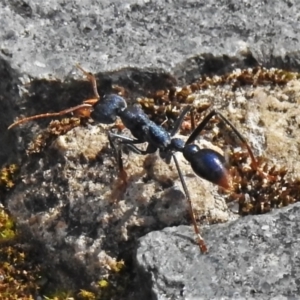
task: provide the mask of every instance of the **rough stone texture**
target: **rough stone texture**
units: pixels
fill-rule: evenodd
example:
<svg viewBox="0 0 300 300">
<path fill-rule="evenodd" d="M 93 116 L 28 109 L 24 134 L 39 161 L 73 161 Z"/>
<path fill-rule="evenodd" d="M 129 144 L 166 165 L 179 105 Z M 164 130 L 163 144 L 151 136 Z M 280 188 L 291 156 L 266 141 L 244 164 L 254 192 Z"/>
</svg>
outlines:
<svg viewBox="0 0 300 300">
<path fill-rule="evenodd" d="M 123 156 L 128 178 L 128 185 L 125 193 L 120 192 L 116 164 L 107 139 L 106 128 L 88 125 L 86 128 L 78 127 L 59 137 L 41 154 L 30 155 L 22 167 L 22 180 L 9 197 L 7 204 L 9 211 L 18 218 L 18 224 L 23 232 L 29 232 L 38 241 L 43 243 L 49 258 L 55 268 L 56 276 L 60 276 L 60 283 L 66 285 L 70 284 L 65 277 L 65 265 L 70 271 L 69 276 L 79 285 L 93 282 L 109 273 L 109 265 L 107 261 L 113 261 L 120 256 L 125 258 L 132 244 L 142 235 L 154 229 L 160 229 L 170 225 L 187 224 L 188 209 L 175 166 L 163 163 L 156 154 L 146 157 L 133 154 Z M 228 221 L 229 212 L 223 200 L 217 196 L 217 188 L 208 182 L 203 182 L 199 187 L 199 180 L 185 161 L 178 155 L 187 186 L 193 193 L 195 209 L 200 216 L 210 213 L 213 220 Z M 74 275 L 78 269 L 82 269 L 83 277 Z"/>
<path fill-rule="evenodd" d="M 250 66 L 259 62 L 266 66 L 294 68 L 299 67 L 299 42 L 297 35 L 300 26 L 298 21 L 300 4 L 296 1 L 279 2 L 275 7 L 272 2 L 252 1 L 241 1 L 237 3 L 230 1 L 172 1 L 82 1 L 68 2 L 53 0 L 40 3 L 39 1 L 3 0 L 0 4 L 0 53 L 2 75 L 6 69 L 12 70 L 14 77 L 1 75 L 1 93 L 7 103 L 1 103 L 1 107 L 11 107 L 16 110 L 8 113 L 1 109 L 0 127 L 4 129 L 21 111 L 26 109 L 25 103 L 15 94 L 5 95 L 6 85 L 14 85 L 14 93 L 19 90 L 22 95 L 22 83 L 28 82 L 29 78 L 57 78 L 64 79 L 72 73 L 75 62 L 80 62 L 89 70 L 95 73 L 123 70 L 123 76 L 136 91 L 142 83 L 153 81 L 153 75 L 162 70 L 175 75 L 179 82 L 190 82 L 201 74 L 223 72 L 238 66 Z M 1 130 L 0 138 L 6 146 L 5 154 L 11 152 L 19 146 L 4 135 L 5 130 Z M 47 111 L 47 106 L 40 98 L 30 105 L 30 113 L 38 100 Z M 58 86 L 51 100 L 59 95 Z M 156 83 L 161 82 L 161 77 L 156 78 Z M 61 98 L 62 103 L 71 104 Z M 128 69 L 129 66 L 137 69 Z"/>
<path fill-rule="evenodd" d="M 180 77 L 198 76 L 203 71 L 217 71 L 248 58 L 250 63 L 252 53 L 253 59 L 271 66 L 299 67 L 299 60 L 297 52 L 299 48 L 298 32 L 300 26 L 298 21 L 300 4 L 296 1 L 283 1 L 274 6 L 271 1 L 240 1 L 236 3 L 228 0 L 218 1 L 163 1 L 159 0 L 151 1 L 81 1 L 69 2 L 53 0 L 44 1 L 42 5 L 39 1 L 3 0 L 1 4 L 0 16 L 1 50 L 4 57 L 11 60 L 13 67 L 34 77 L 44 77 L 50 74 L 64 78 L 72 69 L 74 63 L 80 61 L 90 70 L 99 71 L 110 71 L 129 66 L 141 68 L 148 67 L 170 71 Z"/>
<path fill-rule="evenodd" d="M 60 282 L 66 286 L 76 286 L 92 284 L 100 277 L 106 276 L 118 257 L 127 258 L 133 255 L 132 248 L 136 247 L 136 240 L 146 233 L 169 226 L 188 223 L 187 206 L 174 164 L 167 165 L 157 155 L 141 156 L 131 153 L 123 155 L 126 170 L 129 176 L 129 183 L 125 194 L 120 193 L 114 156 L 107 140 L 106 131 L 110 128 L 88 123 L 86 126 L 75 128 L 64 135 L 59 136 L 40 153 L 30 155 L 22 164 L 22 180 L 5 201 L 11 213 L 17 217 L 20 228 L 42 244 Z M 245 87 L 233 92 L 226 86 L 219 86 L 199 92 L 195 98 L 195 105 L 202 101 L 211 101 L 216 108 L 223 105 L 222 99 L 229 99 L 228 108 L 223 108 L 223 114 L 231 114 L 231 121 L 247 136 L 257 153 L 268 153 L 268 161 L 288 166 L 290 178 L 299 175 L 297 143 L 300 135 L 299 130 L 298 119 L 293 117 L 299 115 L 299 82 L 294 80 L 283 86 Z M 196 177 L 187 163 L 181 156 L 177 154 L 198 218 L 213 223 L 226 221 L 234 217 L 226 207 L 223 196 L 215 186 Z M 150 245 L 148 250 L 138 249 L 138 253 L 148 253 L 154 260 L 163 259 L 185 261 L 185 253 L 167 252 L 158 252 Z M 221 130 L 215 125 L 200 138 L 201 147 L 215 147 L 205 140 L 213 137 L 212 131 Z M 172 284 L 175 271 L 162 269 L 163 273 L 158 272 L 156 278 L 164 276 L 166 285 Z M 258 256 L 249 246 L 244 249 L 236 248 L 237 253 L 245 254 L 246 249 L 250 261 Z M 292 123 L 284 118 L 279 118 L 280 107 L 287 107 L 286 115 L 293 119 Z M 240 222 L 257 233 L 258 228 L 249 223 L 250 218 L 244 218 Z M 206 242 L 210 248 L 217 244 L 223 244 L 223 240 L 218 241 L 216 236 L 215 241 L 208 238 Z M 197 246 L 189 238 L 187 241 L 197 254 L 197 258 L 201 257 Z M 231 263 L 232 256 L 227 256 L 223 252 L 224 265 Z M 176 285 L 169 295 L 177 295 L 181 288 Z M 183 281 L 191 278 L 190 272 L 177 271 L 185 276 Z M 140 288 L 140 281 L 145 282 L 142 276 L 136 276 L 135 281 Z M 150 269 L 139 261 L 139 268 L 146 272 Z M 24 130 L 37 125 L 31 123 L 20 127 Z M 281 151 L 272 150 L 281 142 Z M 153 280 L 153 289 L 162 284 Z M 213 227 L 206 231 L 212 234 L 217 230 Z M 280 213 L 290 219 L 290 212 Z M 147 280 L 148 287 L 147 291 L 151 290 L 151 281 Z M 241 290 L 235 289 L 237 293 L 243 294 L 243 286 Z M 164 264 L 160 261 L 155 270 Z M 266 219 L 257 217 L 256 222 Z M 86 276 L 77 276 L 78 271 Z M 289 156 L 282 155 L 289 150 Z M 174 245 L 174 241 L 165 241 Z M 158 295 L 165 292 L 157 291 Z"/>
<path fill-rule="evenodd" d="M 75 129 L 65 137 L 61 137 L 43 153 L 26 158 L 24 151 L 33 136 L 48 124 L 47 120 L 30 123 L 7 133 L 6 128 L 19 114 L 30 115 L 50 111 L 57 111 L 74 105 L 91 96 L 90 86 L 81 80 L 72 80 L 75 62 L 80 62 L 87 69 L 97 74 L 104 91 L 107 82 L 117 83 L 127 88 L 130 101 L 150 91 L 192 81 L 204 73 L 223 73 L 237 67 L 246 67 L 261 64 L 265 66 L 299 70 L 299 56 L 300 4 L 297 0 L 274 3 L 270 1 L 163 1 L 41 1 L 3 0 L 0 5 L 0 164 L 21 161 L 23 166 L 21 171 L 22 179 L 13 192 L 3 201 L 15 216 L 21 229 L 46 249 L 45 260 L 56 269 L 59 280 L 69 286 L 90 282 L 107 273 L 105 266 L 112 264 L 122 250 L 125 258 L 132 256 L 136 238 L 151 230 L 170 225 L 186 223 L 186 206 L 173 165 L 166 166 L 159 160 L 131 155 L 126 159 L 131 180 L 128 192 L 119 202 L 111 202 L 112 194 L 116 189 L 116 168 L 104 133 L 98 128 L 91 125 L 82 129 Z M 226 272 L 226 267 L 246 275 L 247 270 L 246 257 L 260 265 L 256 249 L 263 255 L 264 246 L 271 245 L 266 251 L 271 257 L 289 260 L 288 265 L 279 260 L 278 264 L 289 275 L 284 276 L 291 282 L 298 281 L 296 265 L 297 219 L 298 206 L 274 212 L 275 224 L 283 224 L 281 235 L 272 225 L 270 216 L 245 218 L 232 225 L 213 227 L 204 233 L 212 253 L 201 257 L 190 239 L 163 242 L 159 249 L 149 244 L 146 251 L 146 238 L 139 250 L 139 268 L 142 269 L 141 252 L 159 262 L 152 274 L 146 266 L 141 272 L 148 292 L 152 293 L 153 298 L 164 299 L 164 292 L 181 300 L 182 281 L 187 287 L 183 295 L 199 295 L 192 284 L 182 277 L 197 279 L 197 283 L 208 298 L 215 293 L 216 282 L 240 284 L 223 292 L 230 298 L 236 292 L 246 296 L 246 286 L 252 287 L 267 299 L 276 294 L 276 279 L 249 277 L 249 284 L 242 285 L 244 280 Z M 290 176 L 299 175 L 299 81 L 293 81 L 282 89 L 274 86 L 254 89 L 233 93 L 220 89 L 204 91 L 199 97 L 223 108 L 237 127 L 245 134 L 258 154 L 264 154 L 274 163 L 285 165 L 290 169 Z M 181 161 L 190 189 L 195 192 L 193 199 L 200 215 L 209 213 L 213 221 L 227 220 L 230 216 L 222 198 L 212 186 L 195 177 L 185 163 Z M 226 238 L 216 236 L 218 232 L 226 234 L 229 230 L 239 247 L 227 252 Z M 292 283 L 281 292 L 290 299 L 299 292 Z M 175 269 L 165 270 L 162 263 L 172 258 L 179 262 Z M 160 291 L 161 281 L 150 280 L 150 273 L 167 282 L 168 289 Z M 272 269 L 271 263 L 266 264 L 266 273 L 257 272 L 261 277 L 270 272 L 279 273 L 280 269 Z M 242 246 L 248 231 L 253 232 L 250 247 Z M 283 253 L 283 247 L 277 247 L 273 235 L 289 250 Z M 100 151 L 93 162 L 96 151 L 91 147 L 80 148 L 90 143 Z M 245 228 L 245 234 L 235 235 L 233 229 Z M 172 228 L 185 236 L 190 229 Z M 224 94 L 231 104 L 225 109 L 223 100 Z M 263 236 L 267 241 L 258 245 L 257 237 Z M 152 167 L 146 172 L 143 167 L 146 161 Z M 215 245 L 224 245 L 219 255 Z M 188 263 L 197 267 L 183 270 Z M 181 250 L 170 248 L 180 243 Z M 168 279 L 176 286 L 171 290 Z M 215 202 L 219 203 L 219 209 L 215 212 Z M 136 287 L 141 285 L 138 277 Z M 162 270 L 164 275 L 155 271 Z"/>
<path fill-rule="evenodd" d="M 220 225 L 215 225 L 204 231 L 204 237 L 210 246 L 208 255 L 201 255 L 196 246 L 192 244 L 193 236 L 190 227 L 182 226 L 152 232 L 140 239 L 140 246 L 137 252 L 137 266 L 140 271 L 140 277 L 146 291 L 151 295 L 151 299 L 251 299 L 298 299 L 299 295 L 300 263 L 298 255 L 300 236 L 300 204 L 276 211 L 267 215 L 246 217 L 233 222 Z"/>
<path fill-rule="evenodd" d="M 1 108 L 0 119 L 1 117 L 0 126 L 0 136 L 1 140 L 0 151 L 0 165 L 4 165 L 2 164 L 12 162 L 17 155 L 19 149 L 23 148 L 18 145 L 18 140 L 16 132 L 7 132 L 7 126 L 11 121 L 14 114 L 14 106 L 18 99 L 19 101 L 18 88 L 18 73 L 12 69 L 9 63 L 0 57 L 0 102 Z"/>
</svg>

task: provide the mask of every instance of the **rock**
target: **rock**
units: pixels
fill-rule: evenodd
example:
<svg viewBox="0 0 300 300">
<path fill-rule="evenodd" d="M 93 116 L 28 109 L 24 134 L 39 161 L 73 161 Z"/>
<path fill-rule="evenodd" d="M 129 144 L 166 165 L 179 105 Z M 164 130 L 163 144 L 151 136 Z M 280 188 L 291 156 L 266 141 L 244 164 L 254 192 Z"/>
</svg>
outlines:
<svg viewBox="0 0 300 300">
<path fill-rule="evenodd" d="M 298 284 L 300 278 L 298 253 L 300 237 L 300 205 L 297 204 L 287 208 L 274 211 L 267 215 L 246 217 L 230 223 L 211 226 L 203 230 L 203 235 L 209 247 L 209 251 L 207 255 L 200 254 L 198 247 L 193 242 L 194 236 L 190 227 L 184 226 L 174 227 L 152 232 L 140 239 L 140 244 L 137 250 L 136 266 L 139 271 L 139 281 L 146 293 L 152 294 L 151 299 L 248 299 L 286 299 L 295 298 L 299 295 Z"/>
<path fill-rule="evenodd" d="M 261 64 L 265 66 L 297 69 L 299 65 L 299 56 L 296 50 L 300 46 L 297 38 L 300 25 L 295 21 L 299 10 L 299 3 L 290 1 L 277 4 L 275 10 L 272 3 L 258 1 L 235 3 L 211 0 L 204 3 L 173 1 L 167 3 L 159 0 L 153 1 L 103 1 L 99 2 L 81 1 L 77 3 L 65 3 L 55 0 L 48 1 L 43 5 L 38 1 L 3 0 L 0 5 L 0 67 L 2 82 L 0 89 L 3 100 L 0 107 L 12 107 L 1 111 L 5 113 L 0 119 L 0 139 L 5 145 L 0 152 L 0 163 L 9 160 L 10 153 L 20 154 L 21 146 L 30 139 L 28 132 L 16 133 L 7 136 L 5 129 L 20 114 L 30 115 L 72 106 L 81 102 L 85 89 L 78 81 L 69 83 L 68 87 L 62 86 L 60 81 L 74 76 L 74 65 L 79 62 L 87 69 L 99 75 L 104 81 L 108 79 L 131 89 L 132 93 L 130 98 L 135 100 L 136 95 L 145 95 L 145 91 L 170 87 L 178 80 L 179 84 L 192 82 L 204 73 L 214 74 L 229 71 L 237 67 L 246 67 Z M 40 128 L 30 128 L 33 133 Z M 11 91 L 7 94 L 7 84 Z M 30 89 L 26 86 L 31 80 Z M 26 100 L 29 93 L 31 101 Z M 14 143 L 19 137 L 18 144 Z"/>
<path fill-rule="evenodd" d="M 17 103 L 20 98 L 18 91 L 18 72 L 12 69 L 9 63 L 0 57 L 0 104 L 2 109 L 0 111 L 0 137 L 1 141 L 0 152 L 0 165 L 7 163 L 13 163 L 19 156 L 19 152 L 23 147 L 18 140 L 18 134 L 15 132 L 9 132 L 7 129 L 8 125 L 11 123 Z"/>
<path fill-rule="evenodd" d="M 92 2 L 86 0 L 74 3 L 65 3 L 55 0 L 48 1 L 43 5 L 37 1 L 17 1 L 3 0 L 1 4 L 0 16 L 1 48 L 2 57 L 10 61 L 12 69 L 16 69 L 22 74 L 27 74 L 35 78 L 47 78 L 50 74 L 61 79 L 71 72 L 75 63 L 80 62 L 88 69 L 94 72 L 106 72 L 130 66 L 142 69 L 151 68 L 156 71 L 161 69 L 176 75 L 176 77 L 189 82 L 204 72 L 214 73 L 233 66 L 252 65 L 257 62 L 267 66 L 295 68 L 299 67 L 299 58 L 296 50 L 299 49 L 298 33 L 300 25 L 297 20 L 300 4 L 295 1 L 277 3 L 276 7 L 270 2 L 253 1 L 236 3 L 225 1 L 217 2 L 213 0 L 203 2 L 193 1 L 187 3 L 180 1 L 145 1 L 133 0 L 124 2 L 119 0 Z"/>
<path fill-rule="evenodd" d="M 27 233 L 44 246 L 44 251 L 62 285 L 69 286 L 68 275 L 71 279 L 79 268 L 84 276 L 77 281 L 78 285 L 88 284 L 108 275 L 110 271 L 110 261 L 116 261 L 117 257 L 125 258 L 137 239 L 143 234 L 153 230 L 176 224 L 188 224 L 188 208 L 174 164 L 166 165 L 156 154 L 146 157 L 130 153 L 128 157 L 123 153 L 124 162 L 128 178 L 128 184 L 124 192 L 117 177 L 118 171 L 113 152 L 110 148 L 105 129 L 100 126 L 89 125 L 85 127 L 76 127 L 64 135 L 60 135 L 48 149 L 43 149 L 42 153 L 32 154 L 23 163 L 21 172 L 22 180 L 8 198 L 7 205 L 10 212 L 17 218 L 20 230 Z M 182 164 L 182 171 L 185 175 L 188 189 L 198 191 L 193 193 L 194 207 L 199 216 L 212 211 L 212 219 L 227 221 L 229 212 L 223 200 L 215 198 L 211 195 L 216 194 L 216 187 L 205 181 L 199 189 L 199 179 L 193 173 L 188 164 Z M 145 160 L 152 160 L 151 169 L 144 168 Z M 167 181 L 161 174 L 158 169 L 164 170 L 163 174 L 168 177 Z M 68 273 L 63 267 L 68 264 Z M 154 176 L 152 168 L 157 171 Z M 217 208 L 215 202 L 220 203 Z"/>
<path fill-rule="evenodd" d="M 51 267 L 58 282 L 69 288 L 93 285 L 99 278 L 107 275 L 119 258 L 133 259 L 137 239 L 148 232 L 169 226 L 189 223 L 185 199 L 173 164 L 167 166 L 155 156 L 142 157 L 132 154 L 124 157 L 130 180 L 126 194 L 119 193 L 115 160 L 106 138 L 105 129 L 94 124 L 87 124 L 50 141 L 41 147 L 42 151 L 29 156 L 25 152 L 29 143 L 46 128 L 50 120 L 38 120 L 9 131 L 5 130 L 17 117 L 33 115 L 51 111 L 58 111 L 78 104 L 92 95 L 90 86 L 73 67 L 78 61 L 84 68 L 96 74 L 102 94 L 108 92 L 112 83 L 126 88 L 128 103 L 135 103 L 138 96 L 146 96 L 151 92 L 190 83 L 205 73 L 210 75 L 223 74 L 236 68 L 246 68 L 259 65 L 299 70 L 299 2 L 288 1 L 277 3 L 257 1 L 234 3 L 227 1 L 160 1 L 82 1 L 78 2 L 3 0 L 0 5 L 0 139 L 0 165 L 17 162 L 21 167 L 21 177 L 14 190 L 1 200 L 18 221 L 18 229 L 36 245 L 41 245 L 44 262 Z M 272 164 L 287 165 L 290 177 L 299 177 L 299 82 L 295 80 L 283 86 L 268 83 L 264 86 L 238 87 L 234 92 L 230 85 L 203 90 L 194 98 L 207 101 L 223 111 L 249 141 L 257 155 L 265 155 Z M 235 218 L 226 206 L 224 195 L 213 186 L 196 177 L 186 163 L 178 156 L 200 220 L 209 223 L 221 222 Z M 212 241 L 222 244 L 217 238 L 209 235 L 213 228 L 205 233 L 211 253 L 201 257 L 191 240 L 178 240 L 172 244 L 182 243 L 192 252 L 184 259 L 182 251 L 175 258 L 179 261 L 203 260 L 208 264 L 210 255 L 215 254 Z M 248 217 L 235 224 L 243 224 L 261 217 Z M 236 248 L 236 256 L 244 257 L 244 248 Z M 151 292 L 152 283 L 148 278 L 146 290 Z M 208 131 L 203 138 L 212 141 L 212 135 Z M 219 260 L 219 270 L 228 277 Z M 217 264 L 213 260 L 211 269 L 207 264 L 208 272 Z M 159 298 L 163 295 L 153 284 Z M 290 210 L 286 209 L 284 213 L 288 220 Z M 180 228 L 184 235 L 191 230 Z M 222 229 L 233 225 L 217 225 Z M 138 295 L 138 283 L 133 293 Z M 138 278 L 130 278 L 133 285 Z M 209 279 L 203 279 L 203 287 Z M 287 253 L 292 261 L 292 253 Z"/>
</svg>

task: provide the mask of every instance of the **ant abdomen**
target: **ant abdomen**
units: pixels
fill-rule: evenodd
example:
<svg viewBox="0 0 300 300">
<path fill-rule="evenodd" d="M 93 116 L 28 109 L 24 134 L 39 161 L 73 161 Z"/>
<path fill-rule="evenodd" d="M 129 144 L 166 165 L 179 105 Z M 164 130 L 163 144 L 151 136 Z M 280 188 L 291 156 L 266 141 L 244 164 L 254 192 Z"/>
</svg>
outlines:
<svg viewBox="0 0 300 300">
<path fill-rule="evenodd" d="M 231 185 L 230 177 L 227 170 L 225 166 L 225 160 L 223 156 L 217 152 L 211 149 L 200 149 L 196 144 L 185 145 L 185 147 L 183 150 L 183 154 L 186 160 L 190 163 L 193 170 L 198 176 L 222 187 L 225 189 L 230 189 Z"/>
</svg>

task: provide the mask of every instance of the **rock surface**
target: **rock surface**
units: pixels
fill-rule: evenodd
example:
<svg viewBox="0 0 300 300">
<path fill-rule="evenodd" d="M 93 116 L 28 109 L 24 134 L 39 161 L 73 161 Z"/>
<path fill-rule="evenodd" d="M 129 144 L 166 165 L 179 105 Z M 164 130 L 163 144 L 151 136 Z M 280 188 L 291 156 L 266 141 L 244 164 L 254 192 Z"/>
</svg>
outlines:
<svg viewBox="0 0 300 300">
<path fill-rule="evenodd" d="M 134 1 L 84 1 L 68 3 L 55 0 L 48 0 L 42 4 L 38 1 L 6 0 L 0 2 L 0 38 L 1 102 L 1 107 L 7 108 L 0 112 L 1 139 L 6 146 L 0 149 L 0 163 L 6 161 L 7 155 L 19 147 L 16 139 L 8 136 L 4 129 L 22 112 L 31 114 L 48 110 L 49 92 L 52 100 L 67 106 L 71 103 L 70 96 L 61 97 L 59 85 L 54 87 L 55 92 L 49 90 L 42 84 L 44 79 L 66 79 L 74 69 L 74 64 L 78 62 L 94 73 L 108 72 L 113 80 L 126 82 L 135 91 L 155 85 L 162 81 L 160 72 L 167 72 L 175 76 L 179 83 L 190 82 L 204 73 L 220 73 L 238 66 L 242 67 L 256 65 L 257 62 L 269 67 L 279 67 L 295 69 L 299 68 L 299 41 L 297 37 L 300 26 L 298 20 L 300 3 L 294 1 L 280 2 L 275 7 L 271 2 L 251 1 L 242 1 L 238 2 L 209 0 L 204 3 L 197 1 Z M 46 89 L 35 102 L 28 105 L 21 99 L 24 83 L 28 83 L 31 78 L 38 82 L 32 92 L 36 94 L 39 89 Z M 56 105 L 50 109 L 57 109 Z"/>
<path fill-rule="evenodd" d="M 88 284 L 105 275 L 119 256 L 132 259 L 137 238 L 150 231 L 172 225 L 187 224 L 186 207 L 174 166 L 166 166 L 159 160 L 131 155 L 126 159 L 131 180 L 128 192 L 120 202 L 111 202 L 111 196 L 116 189 L 116 168 L 104 131 L 93 125 L 75 129 L 46 147 L 44 152 L 27 157 L 25 151 L 29 142 L 50 122 L 43 120 L 27 124 L 11 131 L 5 130 L 19 114 L 30 115 L 72 107 L 91 96 L 90 85 L 74 74 L 74 64 L 80 62 L 88 70 L 96 74 L 104 90 L 106 82 L 124 86 L 129 92 L 130 101 L 151 91 L 191 82 L 203 74 L 222 74 L 237 67 L 250 67 L 259 64 L 268 67 L 278 67 L 299 70 L 300 61 L 298 33 L 300 29 L 300 3 L 294 0 L 277 3 L 258 1 L 190 1 L 86 1 L 66 2 L 55 0 L 41 1 L 3 0 L 0 4 L 0 159 L 0 165 L 18 161 L 22 163 L 21 178 L 14 191 L 2 200 L 16 218 L 21 229 L 45 248 L 45 261 L 55 268 L 60 281 L 70 287 Z M 146 283 L 145 289 L 133 292 L 128 299 L 144 292 L 152 299 L 182 299 L 222 297 L 239 298 L 248 296 L 253 298 L 292 297 L 300 294 L 294 283 L 298 280 L 297 265 L 298 205 L 261 217 L 246 217 L 233 224 L 217 225 L 205 231 L 205 236 L 210 247 L 210 254 L 202 257 L 193 243 L 190 229 L 181 227 L 153 233 L 141 241 L 136 264 L 141 275 L 135 278 L 133 286 L 140 287 L 141 281 Z M 265 154 L 273 163 L 288 166 L 291 176 L 299 176 L 299 83 L 296 79 L 282 88 L 271 86 L 232 93 L 218 89 L 202 93 L 199 97 L 225 109 L 222 100 L 225 94 L 228 106 L 226 113 L 247 137 L 257 154 Z M 195 192 L 194 197 L 200 215 L 210 213 L 213 222 L 231 219 L 230 214 L 216 188 L 195 177 L 187 164 L 181 161 L 190 189 Z M 201 294 L 190 278 L 195 278 L 201 289 Z M 274 271 L 278 277 L 262 278 Z M 253 263 L 253 271 L 249 270 L 249 262 Z M 169 270 L 165 268 L 164 262 L 169 262 Z M 157 242 L 153 242 L 154 236 L 159 236 Z M 145 164 L 152 167 L 144 171 Z M 181 240 L 181 235 L 190 237 Z"/>
<path fill-rule="evenodd" d="M 72 69 L 75 62 L 82 62 L 90 71 L 110 71 L 129 66 L 141 68 L 150 67 L 156 69 L 161 68 L 183 78 L 187 75 L 197 77 L 204 71 L 218 71 L 233 64 L 253 56 L 259 62 L 278 67 L 299 67 L 297 51 L 299 47 L 298 33 L 300 25 L 298 21 L 300 4 L 296 1 L 279 2 L 275 7 L 272 2 L 252 1 L 241 1 L 237 3 L 225 0 L 217 2 L 213 0 L 203 2 L 195 1 L 141 1 L 137 0 L 123 1 L 77 1 L 72 3 L 54 0 L 48 0 L 42 4 L 38 1 L 4 0 L 1 4 L 0 17 L 1 51 L 4 56 L 12 61 L 12 67 L 29 76 L 44 78 L 50 74 L 64 78 Z"/>
<path fill-rule="evenodd" d="M 209 246 L 209 254 L 201 255 L 197 247 L 191 241 L 193 237 L 191 229 L 185 226 L 180 226 L 176 228 L 167 228 L 161 231 L 152 232 L 140 239 L 140 246 L 137 252 L 137 266 L 140 271 L 141 282 L 148 293 L 152 295 L 152 299 L 252 299 L 297 299 L 299 294 L 300 263 L 298 258 L 300 238 L 300 204 L 290 207 L 275 211 L 267 215 L 246 217 L 231 223 L 215 225 L 204 231 L 204 236 Z"/>
</svg>

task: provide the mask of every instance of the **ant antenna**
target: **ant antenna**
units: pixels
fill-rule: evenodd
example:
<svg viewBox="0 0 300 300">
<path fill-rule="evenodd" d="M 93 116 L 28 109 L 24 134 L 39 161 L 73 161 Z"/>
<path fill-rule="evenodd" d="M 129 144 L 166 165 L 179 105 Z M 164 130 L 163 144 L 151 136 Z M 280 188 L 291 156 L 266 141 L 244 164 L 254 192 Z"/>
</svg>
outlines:
<svg viewBox="0 0 300 300">
<path fill-rule="evenodd" d="M 8 130 L 16 126 L 33 120 L 51 117 L 55 117 L 64 115 L 72 112 L 76 112 L 79 113 L 80 111 L 80 115 L 83 117 L 88 117 L 91 111 L 92 105 L 87 103 L 82 103 L 84 104 L 77 105 L 77 106 L 66 109 L 59 112 L 49 113 L 45 113 L 32 116 L 28 117 L 26 117 L 15 122 L 8 127 Z"/>
<path fill-rule="evenodd" d="M 86 71 L 81 67 L 79 63 L 78 63 L 74 65 L 76 66 L 75 67 L 81 71 L 87 78 L 88 80 L 92 85 L 93 90 L 95 98 L 97 99 L 101 99 L 100 98 L 97 87 L 97 82 L 95 76 L 91 73 Z"/>
<path fill-rule="evenodd" d="M 77 63 L 75 66 L 85 75 L 92 86 L 95 98 L 85 100 L 82 104 L 63 110 L 59 112 L 47 113 L 40 114 L 28 117 L 26 117 L 15 122 L 8 127 L 8 130 L 14 127 L 19 125 L 33 120 L 51 117 L 56 117 L 64 115 L 70 113 L 74 112 L 77 116 L 82 117 L 90 117 L 90 114 L 94 105 L 98 102 L 100 98 L 97 87 L 97 83 L 96 79 L 94 75 L 86 71 Z"/>
</svg>

